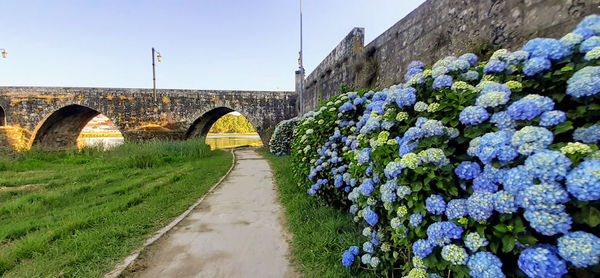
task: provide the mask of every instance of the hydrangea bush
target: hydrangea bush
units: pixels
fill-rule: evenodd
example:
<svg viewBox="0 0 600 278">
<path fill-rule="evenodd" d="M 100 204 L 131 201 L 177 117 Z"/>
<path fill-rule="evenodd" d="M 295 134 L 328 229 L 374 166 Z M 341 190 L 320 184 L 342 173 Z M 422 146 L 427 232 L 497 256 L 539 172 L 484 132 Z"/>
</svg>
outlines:
<svg viewBox="0 0 600 278">
<path fill-rule="evenodd" d="M 428 67 L 417 61 L 408 66 L 405 82 L 379 91 L 348 93 L 332 98 L 317 110 L 302 116 L 295 130 L 292 151 L 296 177 L 307 192 L 334 206 L 340 206 L 355 215 L 354 221 L 363 227 L 364 245 L 350 246 L 341 255 L 341 263 L 358 271 L 367 268 L 386 274 L 394 273 L 410 277 L 508 277 L 560 277 L 566 274 L 600 276 L 600 153 L 597 148 L 600 138 L 600 17 L 594 14 L 584 19 L 573 32 L 560 39 L 538 38 L 528 42 L 518 51 L 499 50 L 492 55 L 489 61 L 480 63 L 474 54 L 445 58 Z"/>
<path fill-rule="evenodd" d="M 288 155 L 290 154 L 290 150 L 293 139 L 293 135 L 294 129 L 298 122 L 298 118 L 293 118 L 281 122 L 277 125 L 269 142 L 270 152 L 277 156 Z"/>
</svg>

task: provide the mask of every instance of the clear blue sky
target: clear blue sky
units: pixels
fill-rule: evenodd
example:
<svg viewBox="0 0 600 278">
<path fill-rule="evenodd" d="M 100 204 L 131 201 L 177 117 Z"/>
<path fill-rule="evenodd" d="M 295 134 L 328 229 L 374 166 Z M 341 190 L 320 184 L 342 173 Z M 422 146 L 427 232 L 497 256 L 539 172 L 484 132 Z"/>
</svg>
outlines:
<svg viewBox="0 0 600 278">
<path fill-rule="evenodd" d="M 0 86 L 71 86 L 152 88 L 151 47 L 156 47 L 165 59 L 157 67 L 157 88 L 276 90 L 293 90 L 299 47 L 299 0 L 256 0 L 252 1 L 232 0 L 163 1 L 153 0 L 55 0 L 4 0 L 0 8 L 0 47 L 8 51 L 8 59 L 0 59 Z M 312 71 L 353 27 L 366 27 L 366 44 L 421 4 L 424 0 L 304 0 L 304 60 L 307 73 Z"/>
</svg>

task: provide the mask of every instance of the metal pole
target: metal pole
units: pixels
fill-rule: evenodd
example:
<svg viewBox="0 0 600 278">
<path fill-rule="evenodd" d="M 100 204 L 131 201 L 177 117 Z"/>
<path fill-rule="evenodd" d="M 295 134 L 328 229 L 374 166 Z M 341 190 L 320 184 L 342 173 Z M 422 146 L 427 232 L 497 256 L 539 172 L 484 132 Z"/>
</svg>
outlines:
<svg viewBox="0 0 600 278">
<path fill-rule="evenodd" d="M 152 48 L 152 60 L 153 78 L 153 95 L 155 103 L 157 101 L 156 86 L 155 68 L 155 50 L 156 49 Z"/>
<path fill-rule="evenodd" d="M 304 114 L 303 104 L 304 82 L 304 78 L 303 57 L 303 24 L 302 20 L 303 6 L 303 2 L 304 1 L 300 0 L 300 54 L 299 52 L 300 60 L 299 58 L 300 66 L 301 77 L 300 86 L 300 93 L 299 97 L 300 107 L 300 115 Z"/>
</svg>

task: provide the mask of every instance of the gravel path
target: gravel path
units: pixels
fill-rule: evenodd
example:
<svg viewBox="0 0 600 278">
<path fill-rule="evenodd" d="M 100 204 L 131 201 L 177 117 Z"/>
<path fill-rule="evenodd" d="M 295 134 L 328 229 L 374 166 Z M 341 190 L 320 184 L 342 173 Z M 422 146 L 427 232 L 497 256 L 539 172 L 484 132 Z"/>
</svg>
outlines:
<svg viewBox="0 0 600 278">
<path fill-rule="evenodd" d="M 289 253 L 282 208 L 277 198 L 277 193 L 269 163 L 251 149 L 236 150 L 237 164 L 226 180 L 179 224 L 165 236 L 142 252 L 139 259 L 134 262 L 125 276 L 146 277 L 296 277 L 287 257 Z"/>
</svg>

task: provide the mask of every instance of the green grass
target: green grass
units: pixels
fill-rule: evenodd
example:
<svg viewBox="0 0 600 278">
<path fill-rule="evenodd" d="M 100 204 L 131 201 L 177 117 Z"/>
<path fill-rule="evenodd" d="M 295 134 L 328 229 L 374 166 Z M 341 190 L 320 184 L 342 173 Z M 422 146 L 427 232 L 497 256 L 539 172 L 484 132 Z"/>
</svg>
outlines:
<svg viewBox="0 0 600 278">
<path fill-rule="evenodd" d="M 356 262 L 350 270 L 341 265 L 341 253 L 352 245 L 362 246 L 360 231 L 357 225 L 353 222 L 351 214 L 329 206 L 306 194 L 306 190 L 297 186 L 292 174 L 291 158 L 288 156 L 276 157 L 263 148 L 258 152 L 270 161 L 279 190 L 282 203 L 285 209 L 289 229 L 293 236 L 292 243 L 292 259 L 298 270 L 306 277 L 346 277 L 350 276 L 363 277 L 374 277 L 375 273 L 367 269 L 359 270 Z"/>
<path fill-rule="evenodd" d="M 164 226 L 190 206 L 224 175 L 231 165 L 231 155 L 223 151 L 211 151 L 200 139 L 186 142 L 153 142 L 142 144 L 126 144 L 112 151 L 102 152 L 93 149 L 80 152 L 48 153 L 35 151 L 14 154 L 0 154 L 0 187 L 7 187 L 0 191 L 0 277 L 101 277 L 142 245 L 150 235 Z"/>
</svg>

